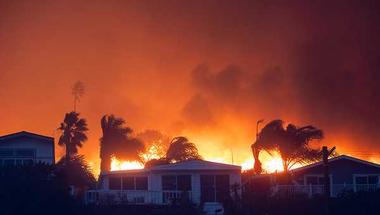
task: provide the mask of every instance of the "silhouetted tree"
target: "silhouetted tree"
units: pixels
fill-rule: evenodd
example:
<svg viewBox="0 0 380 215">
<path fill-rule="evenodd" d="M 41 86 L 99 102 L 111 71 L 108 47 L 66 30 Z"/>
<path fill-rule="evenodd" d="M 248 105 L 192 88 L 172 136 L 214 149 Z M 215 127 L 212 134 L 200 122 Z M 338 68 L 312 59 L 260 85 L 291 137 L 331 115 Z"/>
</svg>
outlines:
<svg viewBox="0 0 380 215">
<path fill-rule="evenodd" d="M 313 140 L 319 140 L 323 139 L 323 131 L 310 125 L 302 127 L 298 127 L 292 124 L 288 124 L 286 128 L 284 126 L 284 122 L 281 120 L 273 120 L 266 125 L 261 131 L 258 136 L 258 138 L 253 147 L 258 151 L 263 150 L 267 151 L 270 155 L 273 150 L 278 151 L 281 157 L 283 165 L 284 172 L 286 172 L 294 165 L 298 163 L 302 164 L 318 160 L 322 158 L 321 150 L 314 149 L 310 148 L 309 143 Z"/>
<path fill-rule="evenodd" d="M 69 112 L 71 113 L 66 113 L 64 120 L 58 129 L 61 133 L 58 144 L 66 147 L 66 156 L 65 156 L 67 160 L 70 160 L 71 155 L 75 155 L 78 151 L 77 147 L 82 147 L 83 144 L 87 139 L 86 131 L 88 131 L 86 119 L 82 118 L 79 117 L 79 113 L 75 112 Z"/>
<path fill-rule="evenodd" d="M 168 150 L 166 154 L 166 159 L 171 162 L 177 162 L 186 160 L 197 159 L 201 159 L 201 157 L 198 152 L 198 150 L 195 145 L 194 143 L 189 142 L 187 138 L 185 137 L 179 136 L 181 137 L 175 137 L 171 142 Z"/>
<path fill-rule="evenodd" d="M 84 95 L 85 91 L 85 87 L 83 82 L 79 81 L 75 82 L 72 88 L 72 94 L 74 97 L 74 111 L 76 111 L 77 103 L 78 102 L 80 102 L 80 98 Z"/>
<path fill-rule="evenodd" d="M 66 185 L 73 185 L 77 187 L 81 187 L 83 188 L 88 187 L 92 187 L 96 184 L 96 180 L 92 172 L 92 170 L 86 161 L 83 155 L 77 155 L 70 157 L 70 161 L 66 163 L 67 159 L 65 157 L 61 158 L 57 163 L 55 167 L 55 175 Z"/>
<path fill-rule="evenodd" d="M 141 161 L 140 155 L 144 150 L 144 144 L 139 140 L 135 138 L 129 137 L 132 133 L 132 129 L 130 127 L 126 127 L 124 119 L 116 117 L 113 115 L 104 115 L 101 120 L 101 126 L 103 134 L 100 140 L 100 147 L 101 169 L 103 171 L 109 171 L 111 163 L 111 157 L 114 156 L 118 158 L 130 160 L 136 160 Z"/>
<path fill-rule="evenodd" d="M 254 159 L 254 166 L 253 170 L 255 174 L 259 174 L 262 173 L 263 169 L 262 171 L 262 165 L 260 160 L 259 159 L 259 155 L 260 151 L 254 147 L 254 144 L 251 145 L 251 146 Z"/>
</svg>

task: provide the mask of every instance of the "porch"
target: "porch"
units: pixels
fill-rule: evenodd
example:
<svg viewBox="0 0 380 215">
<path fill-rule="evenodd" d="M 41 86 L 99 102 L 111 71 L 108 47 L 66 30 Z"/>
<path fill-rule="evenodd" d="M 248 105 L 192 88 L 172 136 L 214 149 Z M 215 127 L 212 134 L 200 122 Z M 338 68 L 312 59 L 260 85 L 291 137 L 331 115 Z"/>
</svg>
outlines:
<svg viewBox="0 0 380 215">
<path fill-rule="evenodd" d="M 324 192 L 324 185 L 313 185 L 309 184 L 311 185 L 277 185 L 272 188 L 272 191 L 274 195 L 278 194 L 283 195 L 287 195 L 304 194 L 310 197 L 317 195 L 322 195 Z M 332 184 L 330 187 L 330 196 L 332 197 L 336 197 L 340 194 L 346 192 L 375 192 L 379 190 L 380 188 L 380 184 Z"/>
<path fill-rule="evenodd" d="M 122 190 L 88 190 L 85 195 L 85 204 L 110 205 L 117 205 L 128 204 L 137 205 L 142 204 L 164 205 L 171 204 L 178 201 L 188 201 L 193 202 L 193 193 L 189 191 L 154 191 Z"/>
</svg>

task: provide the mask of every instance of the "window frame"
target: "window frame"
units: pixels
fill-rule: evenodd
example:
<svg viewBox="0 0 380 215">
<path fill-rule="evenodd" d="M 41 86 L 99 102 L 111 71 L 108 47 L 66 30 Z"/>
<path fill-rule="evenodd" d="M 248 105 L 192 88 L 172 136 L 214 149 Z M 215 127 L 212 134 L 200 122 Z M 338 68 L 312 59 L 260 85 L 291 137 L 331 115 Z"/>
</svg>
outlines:
<svg viewBox="0 0 380 215">
<path fill-rule="evenodd" d="M 230 187 L 231 185 L 231 175 L 229 174 L 201 174 L 200 177 L 200 181 L 201 197 L 201 201 L 205 201 L 204 200 L 202 196 L 203 189 L 202 186 L 202 177 L 211 177 L 208 179 L 212 179 L 212 184 L 208 184 L 212 186 L 210 186 L 207 188 L 213 190 L 211 191 L 213 196 L 211 201 L 214 202 L 222 202 L 220 201 L 221 196 L 219 196 L 221 191 L 223 191 L 224 190 L 219 190 L 217 183 L 217 177 L 223 177 L 227 176 L 228 178 L 228 195 L 231 195 Z"/>
<path fill-rule="evenodd" d="M 192 191 L 193 185 L 192 186 L 193 178 L 191 174 L 163 174 L 165 175 L 161 175 L 161 189 L 164 191 Z M 189 188 L 188 190 L 180 190 L 178 185 L 178 178 L 180 177 L 189 177 L 190 181 Z M 164 178 L 166 177 L 173 177 L 174 179 L 173 183 L 174 185 L 172 189 L 164 189 Z"/>
</svg>

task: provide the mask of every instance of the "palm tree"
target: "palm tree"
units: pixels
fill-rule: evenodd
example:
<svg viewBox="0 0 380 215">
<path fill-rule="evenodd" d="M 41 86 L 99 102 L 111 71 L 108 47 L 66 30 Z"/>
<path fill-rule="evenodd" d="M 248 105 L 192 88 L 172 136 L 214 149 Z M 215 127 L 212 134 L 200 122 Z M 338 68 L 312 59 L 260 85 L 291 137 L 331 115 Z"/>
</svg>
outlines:
<svg viewBox="0 0 380 215">
<path fill-rule="evenodd" d="M 61 131 L 61 136 L 60 136 L 58 144 L 66 147 L 66 161 L 70 161 L 71 156 L 77 154 L 78 150 L 78 147 L 82 147 L 83 143 L 88 139 L 86 133 L 87 130 L 88 132 L 87 124 L 86 120 L 84 118 L 80 118 L 79 113 L 72 111 L 74 112 L 67 113 L 65 114 L 64 121 L 63 121 L 58 129 L 59 130 Z"/>
<path fill-rule="evenodd" d="M 308 144 L 313 140 L 319 140 L 323 139 L 323 131 L 315 127 L 310 125 L 302 127 L 298 127 L 292 124 L 288 124 L 286 128 L 284 126 L 284 122 L 281 120 L 273 120 L 264 127 L 259 134 L 257 139 L 252 148 L 258 151 L 258 153 L 262 150 L 267 151 L 270 155 L 272 151 L 278 151 L 281 157 L 285 174 L 292 167 L 296 164 L 303 164 L 322 159 L 321 151 L 317 149 L 312 149 Z"/>
<path fill-rule="evenodd" d="M 179 136 L 181 137 L 175 137 L 170 143 L 170 144 L 169 148 L 166 154 L 166 158 L 167 160 L 172 162 L 176 162 L 195 159 L 201 159 L 201 157 L 198 152 L 198 150 L 195 145 L 194 143 L 189 142 L 187 138 L 185 137 Z"/>
<path fill-rule="evenodd" d="M 111 164 L 111 157 L 113 156 L 124 159 L 131 160 L 136 160 L 141 161 L 140 153 L 144 151 L 144 147 L 143 143 L 139 140 L 135 138 L 130 137 L 133 131 L 130 127 L 125 127 L 125 120 L 121 118 L 116 117 L 113 115 L 104 115 L 101 120 L 101 126 L 103 134 L 100 140 L 100 149 L 101 167 L 101 171 L 109 171 Z"/>
<path fill-rule="evenodd" d="M 83 82 L 79 81 L 75 82 L 72 88 L 72 94 L 74 98 L 74 111 L 76 111 L 78 101 L 79 102 L 80 102 L 80 98 L 84 95 L 85 91 L 85 86 Z"/>
</svg>

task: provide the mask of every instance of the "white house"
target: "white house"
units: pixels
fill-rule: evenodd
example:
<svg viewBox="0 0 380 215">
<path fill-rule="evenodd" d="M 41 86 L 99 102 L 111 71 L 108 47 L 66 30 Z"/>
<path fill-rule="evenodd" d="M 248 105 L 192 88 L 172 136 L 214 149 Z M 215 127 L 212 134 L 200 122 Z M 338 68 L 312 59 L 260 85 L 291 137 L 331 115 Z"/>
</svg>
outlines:
<svg viewBox="0 0 380 215">
<path fill-rule="evenodd" d="M 233 197 L 234 192 L 232 188 L 241 185 L 241 167 L 233 165 L 212 162 L 201 160 L 191 160 L 172 164 L 161 165 L 139 170 L 128 170 L 105 172 L 101 173 L 99 180 L 99 189 L 88 191 L 86 195 L 86 202 L 100 204 L 105 203 L 110 204 L 157 204 L 161 205 L 170 203 L 174 201 L 186 199 L 195 204 L 215 202 L 223 202 L 226 198 Z M 235 193 L 239 194 L 239 190 Z"/>
<path fill-rule="evenodd" d="M 0 165 L 8 166 L 17 165 L 22 165 L 29 164 L 38 163 L 55 164 L 54 142 L 54 138 L 45 136 L 24 131 L 16 133 L 10 134 L 4 136 L 0 136 Z"/>
</svg>

